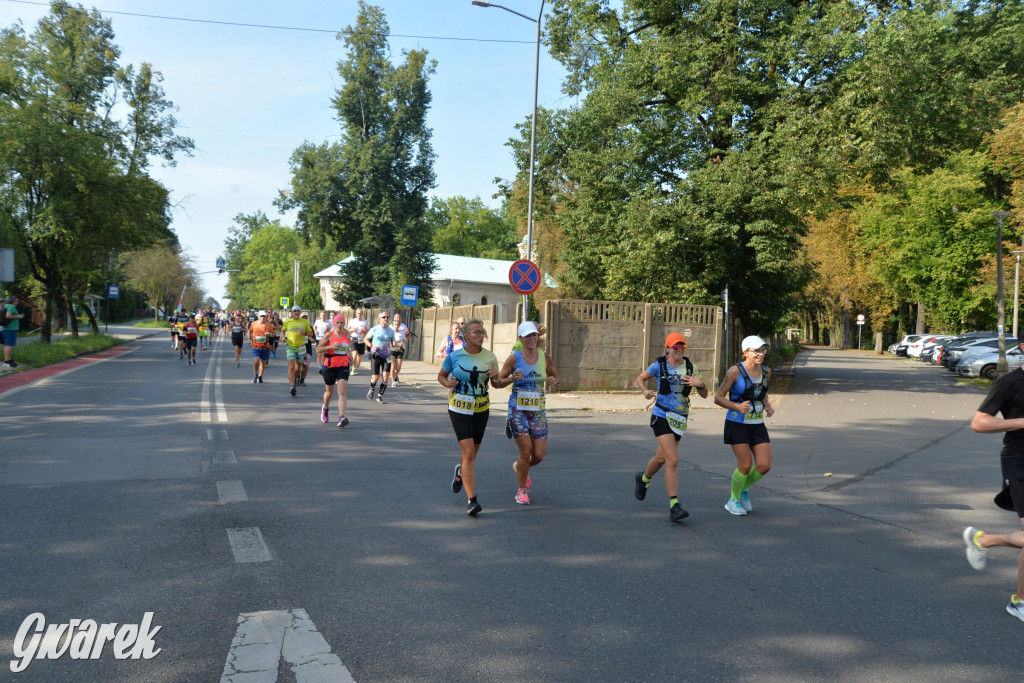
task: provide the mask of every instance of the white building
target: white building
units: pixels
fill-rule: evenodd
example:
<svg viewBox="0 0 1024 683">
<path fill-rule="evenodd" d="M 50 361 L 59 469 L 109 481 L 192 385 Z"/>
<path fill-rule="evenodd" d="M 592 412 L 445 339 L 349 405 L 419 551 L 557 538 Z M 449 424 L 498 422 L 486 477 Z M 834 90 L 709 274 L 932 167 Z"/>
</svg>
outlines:
<svg viewBox="0 0 1024 683">
<path fill-rule="evenodd" d="M 513 260 L 486 259 L 442 254 L 433 254 L 436 266 L 432 278 L 433 286 L 432 297 L 435 305 L 444 306 L 474 303 L 483 305 L 492 304 L 497 306 L 495 323 L 514 321 L 516 304 L 522 297 L 511 288 L 508 277 Z M 326 309 L 335 310 L 342 308 L 333 296 L 332 285 L 344 283 L 340 268 L 355 257 L 351 256 L 315 274 L 319 281 L 321 297 Z M 548 275 L 542 286 L 555 286 Z"/>
</svg>

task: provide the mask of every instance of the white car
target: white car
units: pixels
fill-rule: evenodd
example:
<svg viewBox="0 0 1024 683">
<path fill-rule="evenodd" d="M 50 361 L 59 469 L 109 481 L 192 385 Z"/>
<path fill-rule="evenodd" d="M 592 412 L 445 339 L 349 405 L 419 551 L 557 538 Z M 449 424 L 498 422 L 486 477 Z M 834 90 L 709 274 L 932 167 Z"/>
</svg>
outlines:
<svg viewBox="0 0 1024 683">
<path fill-rule="evenodd" d="M 996 365 L 998 361 L 998 349 L 991 349 L 987 348 L 964 356 L 957 365 L 957 372 L 962 377 L 981 377 L 987 379 L 996 379 Z M 1014 370 L 1024 365 L 1024 355 L 1020 350 L 1019 346 L 1008 346 L 1006 353 L 1007 366 L 1009 370 Z"/>
<path fill-rule="evenodd" d="M 943 340 L 952 338 L 952 335 L 925 335 L 907 344 L 907 356 L 920 358 L 923 349 L 930 345 L 937 343 Z"/>
</svg>

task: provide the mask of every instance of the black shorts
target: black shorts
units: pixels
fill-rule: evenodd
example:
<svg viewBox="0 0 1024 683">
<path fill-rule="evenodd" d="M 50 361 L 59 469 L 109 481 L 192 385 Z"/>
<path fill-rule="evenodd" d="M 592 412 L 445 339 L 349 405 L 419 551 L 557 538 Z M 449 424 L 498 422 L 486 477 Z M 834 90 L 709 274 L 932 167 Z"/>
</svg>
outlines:
<svg viewBox="0 0 1024 683">
<path fill-rule="evenodd" d="M 196 348 L 198 342 L 197 338 L 186 338 L 184 339 L 185 343 L 185 348 L 188 349 L 192 348 Z"/>
<path fill-rule="evenodd" d="M 448 413 L 458 441 L 468 439 L 472 439 L 475 444 L 480 444 L 483 438 L 489 414 L 489 410 L 487 410 L 469 415 L 453 412 L 449 409 Z"/>
<path fill-rule="evenodd" d="M 1009 456 L 1004 455 L 1000 458 L 1003 481 L 1003 488 L 1008 494 L 1014 508 L 1019 518 L 1024 519 L 1024 456 L 1017 455 Z"/>
<path fill-rule="evenodd" d="M 681 440 L 681 435 L 677 434 L 673 431 L 664 417 L 659 417 L 652 415 L 651 418 L 650 425 L 656 438 L 666 434 L 672 434 L 677 442 Z"/>
<path fill-rule="evenodd" d="M 404 358 L 404 348 L 402 349 L 391 349 L 391 356 L 394 358 Z"/>
<path fill-rule="evenodd" d="M 335 385 L 338 380 L 348 381 L 350 374 L 350 367 L 346 365 L 347 366 L 329 367 L 322 367 L 320 373 L 323 377 L 325 385 L 330 386 Z"/>
<path fill-rule="evenodd" d="M 768 432 L 766 427 L 763 423 L 747 425 L 747 424 L 725 420 L 724 435 L 724 444 L 745 444 L 751 447 L 765 443 L 770 443 Z"/>
<path fill-rule="evenodd" d="M 233 346 L 241 348 L 243 344 L 244 339 L 242 334 L 237 334 L 239 335 L 232 334 L 231 341 Z"/>
<path fill-rule="evenodd" d="M 391 369 L 391 362 L 390 358 L 386 359 L 382 358 L 376 354 L 371 354 L 371 375 L 380 375 L 382 368 L 384 373 L 389 373 Z"/>
<path fill-rule="evenodd" d="M 353 347 L 354 351 L 360 355 L 366 354 L 366 347 L 364 341 L 353 341 Z"/>
</svg>

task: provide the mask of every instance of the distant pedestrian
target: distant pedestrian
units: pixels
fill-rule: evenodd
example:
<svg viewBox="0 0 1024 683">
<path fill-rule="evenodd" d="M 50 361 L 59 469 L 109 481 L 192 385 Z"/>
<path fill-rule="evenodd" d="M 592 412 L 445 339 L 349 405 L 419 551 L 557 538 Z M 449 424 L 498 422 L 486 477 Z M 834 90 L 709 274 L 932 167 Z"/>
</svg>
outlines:
<svg viewBox="0 0 1024 683">
<path fill-rule="evenodd" d="M 657 359 L 637 377 L 636 384 L 646 399 L 658 397 L 652 409 L 650 424 L 659 447 L 643 471 L 635 475 L 635 497 L 642 501 L 655 474 L 664 466 L 666 491 L 669 499 L 670 521 L 678 522 L 690 515 L 678 501 L 678 445 L 687 428 L 690 404 L 689 396 L 695 387 L 702 398 L 708 398 L 708 389 L 700 375 L 699 371 L 685 355 L 687 344 L 684 336 L 678 333 L 670 333 L 665 340 L 666 353 Z M 658 379 L 658 388 L 656 392 L 649 389 L 646 383 L 651 378 Z"/>
<path fill-rule="evenodd" d="M 5 323 L 2 328 L 4 349 L 4 366 L 11 368 L 17 367 L 17 363 L 12 358 L 12 351 L 17 342 L 17 338 L 20 327 L 20 321 L 24 318 L 24 314 L 19 312 L 17 308 L 17 304 L 19 300 L 16 295 L 11 295 L 4 306 L 5 316 Z"/>
<path fill-rule="evenodd" d="M 724 429 L 724 442 L 730 445 L 737 460 L 737 466 L 732 475 L 730 497 L 724 508 L 733 515 L 743 516 L 752 510 L 748 489 L 766 474 L 772 467 L 772 454 L 770 440 L 763 418 L 773 416 L 774 410 L 767 398 L 770 369 L 762 364 L 768 349 L 766 341 L 757 336 L 748 336 L 741 341 L 742 361 L 729 368 L 721 385 L 716 392 L 714 402 L 727 410 Z"/>
<path fill-rule="evenodd" d="M 995 502 L 1002 508 L 1015 513 L 1024 529 L 1024 368 L 1011 371 L 997 380 L 982 403 L 971 422 L 972 430 L 977 433 L 1005 433 L 1000 458 L 1003 487 Z M 1008 613 L 1024 622 L 1024 530 L 999 534 L 990 534 L 968 526 L 963 533 L 968 563 L 978 571 L 985 567 L 988 548 L 1000 546 L 1022 549 L 1018 556 L 1018 571 L 1016 593 L 1012 594 L 1006 608 Z M 1018 348 L 1024 352 L 1024 333 L 1018 341 Z M 995 417 L 998 412 L 1003 417 Z"/>
</svg>

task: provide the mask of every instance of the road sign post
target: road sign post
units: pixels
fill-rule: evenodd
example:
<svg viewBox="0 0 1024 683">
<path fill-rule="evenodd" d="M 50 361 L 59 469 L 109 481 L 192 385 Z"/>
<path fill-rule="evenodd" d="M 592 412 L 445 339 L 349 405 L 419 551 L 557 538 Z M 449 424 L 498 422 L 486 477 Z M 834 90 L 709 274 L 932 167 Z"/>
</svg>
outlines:
<svg viewBox="0 0 1024 683">
<path fill-rule="evenodd" d="M 858 336 L 858 350 L 861 350 L 861 335 L 863 327 L 865 323 L 865 314 L 857 314 Z"/>
<path fill-rule="evenodd" d="M 523 322 L 529 321 L 529 310 L 528 295 L 533 293 L 539 288 L 541 276 L 538 266 L 530 260 L 520 259 L 513 263 L 509 272 L 509 282 L 513 289 L 518 293 L 523 295 Z"/>
</svg>

